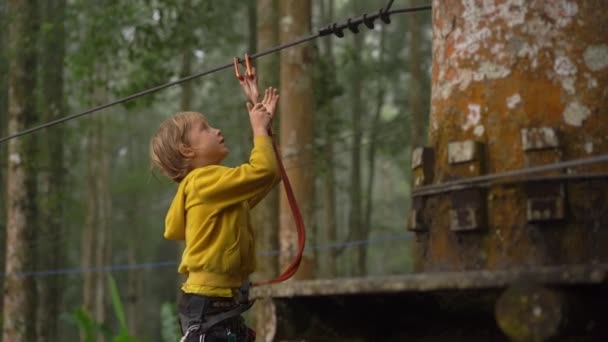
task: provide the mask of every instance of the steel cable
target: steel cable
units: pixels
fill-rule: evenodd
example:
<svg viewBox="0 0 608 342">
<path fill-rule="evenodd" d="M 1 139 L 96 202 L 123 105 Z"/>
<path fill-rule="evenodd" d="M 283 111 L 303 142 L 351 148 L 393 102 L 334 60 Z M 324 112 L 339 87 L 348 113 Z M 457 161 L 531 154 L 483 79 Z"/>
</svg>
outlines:
<svg viewBox="0 0 608 342">
<path fill-rule="evenodd" d="M 233 63 L 229 63 L 201 72 L 197 73 L 138 92 L 100 106 L 94 107 L 79 113 L 59 118 L 43 124 L 29 128 L 7 136 L 0 139 L 0 143 L 16 138 L 50 127 L 87 115 L 97 112 L 110 107 L 130 101 L 135 99 L 190 80 L 211 74 L 226 69 L 233 67 Z M 288 48 L 313 40 L 326 35 L 335 34 L 340 37 L 339 33 L 345 28 L 353 25 L 357 25 L 365 21 L 373 23 L 374 20 L 379 18 L 388 23 L 385 19 L 392 14 L 429 10 L 432 6 L 422 6 L 399 9 L 386 12 L 386 8 L 389 8 L 393 1 L 390 1 L 388 6 L 382 9 L 376 14 L 368 16 L 364 15 L 354 19 L 348 19 L 346 24 L 339 24 L 335 23 L 323 29 L 320 29 L 317 33 L 298 39 L 294 41 L 276 46 L 255 54 L 249 55 L 252 60 Z"/>
</svg>

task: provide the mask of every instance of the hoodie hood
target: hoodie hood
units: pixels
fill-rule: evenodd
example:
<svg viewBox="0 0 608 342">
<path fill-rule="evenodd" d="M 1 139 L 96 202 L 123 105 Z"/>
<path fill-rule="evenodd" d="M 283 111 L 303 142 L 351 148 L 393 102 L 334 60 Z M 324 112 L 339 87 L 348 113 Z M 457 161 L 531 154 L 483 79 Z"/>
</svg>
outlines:
<svg viewBox="0 0 608 342">
<path fill-rule="evenodd" d="M 187 181 L 185 179 L 180 184 L 174 197 L 165 219 L 165 225 L 164 238 L 170 240 L 185 240 L 186 222 L 185 216 L 186 214 L 185 205 L 186 197 L 185 190 Z"/>
</svg>

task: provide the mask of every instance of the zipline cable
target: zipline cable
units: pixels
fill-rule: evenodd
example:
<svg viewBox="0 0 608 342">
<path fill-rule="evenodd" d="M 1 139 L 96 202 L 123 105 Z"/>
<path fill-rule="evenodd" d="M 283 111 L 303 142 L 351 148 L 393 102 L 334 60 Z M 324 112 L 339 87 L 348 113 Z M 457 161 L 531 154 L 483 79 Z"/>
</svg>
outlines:
<svg viewBox="0 0 608 342">
<path fill-rule="evenodd" d="M 152 269 L 177 265 L 179 261 L 169 260 L 170 261 L 147 262 L 132 264 L 117 264 L 104 266 L 85 268 L 69 268 L 25 271 L 16 273 L 14 275 L 26 277 L 45 276 L 57 275 L 78 274 L 97 272 L 106 272 L 143 269 Z M 307 250 L 330 250 L 336 248 L 340 248 L 374 244 L 379 243 L 403 241 L 412 239 L 414 235 L 411 233 L 387 235 L 374 238 L 359 240 L 353 240 L 314 245 L 304 248 Z M 273 250 L 272 251 L 258 252 L 257 256 L 265 257 L 276 256 L 282 254 L 295 254 L 298 252 L 293 250 L 289 251 Z M 0 279 L 14 274 L 6 274 L 0 272 Z"/>
<path fill-rule="evenodd" d="M 393 10 L 389 10 L 393 2 L 391 0 L 385 8 L 381 9 L 378 13 L 370 15 L 365 14 L 355 19 L 349 18 L 346 23 L 340 24 L 334 23 L 326 27 L 321 29 L 316 33 L 296 40 L 292 42 L 276 46 L 255 54 L 249 55 L 252 60 L 288 48 L 328 35 L 333 34 L 339 37 L 344 37 L 343 30 L 347 28 L 354 33 L 358 32 L 357 26 L 363 22 L 369 29 L 373 28 L 373 22 L 379 18 L 386 23 L 390 23 L 389 15 L 429 10 L 433 7 L 429 5 L 405 8 Z M 135 99 L 190 80 L 201 77 L 233 67 L 233 63 L 228 63 L 203 72 L 197 73 L 141 91 L 106 104 L 91 108 L 82 112 L 53 120 L 43 124 L 26 129 L 0 139 L 0 143 L 16 138 L 50 127 L 87 115 L 97 112 L 110 107 L 130 101 Z"/>
</svg>

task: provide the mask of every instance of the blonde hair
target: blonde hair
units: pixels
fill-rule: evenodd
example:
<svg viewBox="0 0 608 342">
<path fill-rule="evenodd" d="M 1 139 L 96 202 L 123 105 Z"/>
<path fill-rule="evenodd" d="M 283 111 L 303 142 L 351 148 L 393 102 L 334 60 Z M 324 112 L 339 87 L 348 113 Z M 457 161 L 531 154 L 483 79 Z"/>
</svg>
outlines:
<svg viewBox="0 0 608 342">
<path fill-rule="evenodd" d="M 157 168 L 165 175 L 174 181 L 179 183 L 187 174 L 190 170 L 190 164 L 188 158 L 184 157 L 180 150 L 180 146 L 188 146 L 187 134 L 194 123 L 204 116 L 200 113 L 194 112 L 179 112 L 163 122 L 151 139 L 149 152 L 153 168 Z"/>
</svg>

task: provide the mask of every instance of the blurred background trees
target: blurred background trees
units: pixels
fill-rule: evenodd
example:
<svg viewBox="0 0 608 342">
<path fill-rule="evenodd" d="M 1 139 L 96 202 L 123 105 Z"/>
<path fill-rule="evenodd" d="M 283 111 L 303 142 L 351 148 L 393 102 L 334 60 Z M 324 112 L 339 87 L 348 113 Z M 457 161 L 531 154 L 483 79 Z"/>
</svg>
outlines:
<svg viewBox="0 0 608 342">
<path fill-rule="evenodd" d="M 108 286 L 110 274 L 115 279 L 129 334 L 138 340 L 159 341 L 172 334 L 162 331 L 161 317 L 168 317 L 166 303 L 173 304 L 181 280 L 176 272 L 181 245 L 162 239 L 164 216 L 175 190 L 175 185 L 150 171 L 147 142 L 162 120 L 180 110 L 199 111 L 223 131 L 231 151 L 227 166 L 245 161 L 252 144 L 245 107 L 245 99 L 231 70 L 225 70 L 0 145 L 0 220 L 2 256 L 5 261 L 3 331 L 4 340 L 25 331 L 14 332 L 9 318 L 27 317 L 37 341 L 72 341 L 87 337 L 79 328 L 96 321 L 100 340 L 123 327 Z M 411 272 L 409 233 L 404 229 L 409 206 L 410 146 L 424 142 L 428 109 L 430 60 L 430 12 L 393 16 L 391 25 L 379 24 L 356 35 L 347 31 L 345 38 L 327 37 L 256 60 L 262 87 L 273 86 L 281 90 L 280 116 L 275 125 L 275 136 L 280 137 L 288 171 L 296 188 L 300 206 L 307 216 L 308 247 L 301 278 L 327 278 L 397 274 Z M 331 23 L 374 11 L 385 5 L 384 1 L 326 0 L 312 2 L 260 0 L 256 1 L 150 0 L 119 1 L 47 0 L 0 0 L 0 136 L 109 102 L 114 99 L 229 62 L 233 57 L 286 42 Z M 258 230 L 258 271 L 253 277 L 266 278 L 279 272 L 277 248 L 288 261 L 292 244 L 278 232 L 295 232 L 291 216 L 281 200 L 282 186 L 252 213 Z M 20 227 L 6 221 L 16 213 L 26 220 Z M 394 7 L 426 4 L 410 0 L 395 2 Z M 73 312 L 82 308 L 89 320 Z M 25 304 L 11 308 L 15 298 Z M 21 162 L 14 163 L 17 153 Z"/>
</svg>

